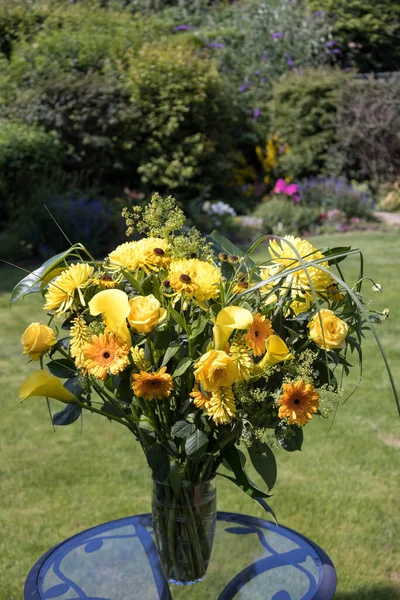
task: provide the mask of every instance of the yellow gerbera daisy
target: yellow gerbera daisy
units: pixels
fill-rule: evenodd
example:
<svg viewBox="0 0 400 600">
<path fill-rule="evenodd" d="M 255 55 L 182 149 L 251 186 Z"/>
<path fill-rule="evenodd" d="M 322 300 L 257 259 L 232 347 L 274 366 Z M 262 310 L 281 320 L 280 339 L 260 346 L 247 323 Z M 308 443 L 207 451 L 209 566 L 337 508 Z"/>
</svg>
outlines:
<svg viewBox="0 0 400 600">
<path fill-rule="evenodd" d="M 191 393 L 189 395 L 193 398 L 193 402 L 196 407 L 200 409 L 206 408 L 211 396 L 210 392 L 209 396 L 202 393 L 199 389 L 198 385 L 196 384 L 193 389 Z"/>
<path fill-rule="evenodd" d="M 89 280 L 93 273 L 94 268 L 88 264 L 84 263 L 72 264 L 53 281 L 49 284 L 44 307 L 45 310 L 55 310 L 55 314 L 61 314 L 71 309 L 75 299 L 75 293 L 77 292 L 82 306 L 85 306 L 85 300 L 82 291 L 90 282 Z"/>
<path fill-rule="evenodd" d="M 128 356 L 130 350 L 127 344 L 123 343 L 113 333 L 105 333 L 98 336 L 93 336 L 90 342 L 86 344 L 83 350 L 84 367 L 93 375 L 100 380 L 104 380 L 109 372 L 116 375 L 125 369 L 129 363 Z"/>
<path fill-rule="evenodd" d="M 133 382 L 132 386 L 135 396 L 142 397 L 147 400 L 161 399 L 169 396 L 173 388 L 173 380 L 171 375 L 166 372 L 166 367 L 164 366 L 157 372 L 153 373 L 149 373 L 142 371 L 138 374 L 133 375 L 134 382 Z"/>
<path fill-rule="evenodd" d="M 222 387 L 213 392 L 210 400 L 207 404 L 207 412 L 217 425 L 230 423 L 234 417 L 236 413 L 235 397 L 232 388 Z"/>
<path fill-rule="evenodd" d="M 304 425 L 312 418 L 312 414 L 317 412 L 319 404 L 319 394 L 315 389 L 312 384 L 306 382 L 301 379 L 296 382 L 287 384 L 283 384 L 283 393 L 279 399 L 278 404 L 279 406 L 278 417 L 282 419 L 287 418 L 291 424 Z"/>
<path fill-rule="evenodd" d="M 184 293 L 190 298 L 195 298 L 202 308 L 205 302 L 213 298 L 217 298 L 219 291 L 219 285 L 221 277 L 220 271 L 213 265 L 207 262 L 196 259 L 184 259 L 173 261 L 170 266 L 168 278 L 171 287 L 180 295 Z"/>
<path fill-rule="evenodd" d="M 253 351 L 254 356 L 262 356 L 266 351 L 266 340 L 274 331 L 271 326 L 271 321 L 259 313 L 253 314 L 253 322 L 248 331 L 243 337 L 246 342 L 248 349 Z"/>
<path fill-rule="evenodd" d="M 314 261 L 325 257 L 322 253 L 314 248 L 310 242 L 291 236 L 285 236 L 285 238 L 279 242 L 276 240 L 271 240 L 269 246 L 269 252 L 274 263 L 280 266 L 281 269 L 288 269 L 297 267 L 301 265 L 298 256 L 292 247 L 293 245 L 297 252 L 305 262 Z M 311 290 L 310 279 L 316 291 L 322 291 L 328 288 L 333 282 L 331 275 L 323 271 L 317 266 L 307 267 L 307 273 L 304 269 L 298 271 L 293 274 L 288 276 L 287 280 L 289 283 L 293 282 L 297 285 L 307 290 Z M 324 261 L 318 264 L 325 268 L 328 268 L 328 262 Z"/>
<path fill-rule="evenodd" d="M 75 360 L 76 365 L 80 368 L 82 368 L 84 363 L 84 349 L 85 345 L 89 342 L 91 337 L 89 328 L 86 323 L 85 319 L 79 314 L 72 322 L 72 326 L 70 332 L 70 351 L 71 355 Z"/>
</svg>

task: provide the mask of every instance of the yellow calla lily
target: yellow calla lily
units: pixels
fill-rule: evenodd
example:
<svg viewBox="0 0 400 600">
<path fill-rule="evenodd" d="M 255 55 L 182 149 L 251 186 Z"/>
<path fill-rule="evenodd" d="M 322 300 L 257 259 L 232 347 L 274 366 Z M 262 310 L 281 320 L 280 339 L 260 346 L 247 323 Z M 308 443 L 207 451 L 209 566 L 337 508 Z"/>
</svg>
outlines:
<svg viewBox="0 0 400 600">
<path fill-rule="evenodd" d="M 22 384 L 19 390 L 19 397 L 22 402 L 29 397 L 42 396 L 53 398 L 65 403 L 75 403 L 78 401 L 77 397 L 66 389 L 62 384 L 60 379 L 52 375 L 48 371 L 42 370 L 38 370 L 29 375 Z"/>
<path fill-rule="evenodd" d="M 236 306 L 228 306 L 220 311 L 217 316 L 213 330 L 214 342 L 214 346 L 215 350 L 224 350 L 231 334 L 235 329 L 244 330 L 249 329 L 253 322 L 253 316 L 251 312 L 244 308 Z"/>
<path fill-rule="evenodd" d="M 258 368 L 262 370 L 266 367 L 270 367 L 280 362 L 293 359 L 294 357 L 292 353 L 289 350 L 286 344 L 279 336 L 275 335 L 270 335 L 266 342 L 266 347 L 267 351 L 263 358 L 257 365 Z"/>
<path fill-rule="evenodd" d="M 126 321 L 130 311 L 129 299 L 126 293 L 118 289 L 109 289 L 97 293 L 88 304 L 91 315 L 95 316 L 102 314 L 107 328 L 130 347 L 132 345 L 130 333 Z"/>
</svg>

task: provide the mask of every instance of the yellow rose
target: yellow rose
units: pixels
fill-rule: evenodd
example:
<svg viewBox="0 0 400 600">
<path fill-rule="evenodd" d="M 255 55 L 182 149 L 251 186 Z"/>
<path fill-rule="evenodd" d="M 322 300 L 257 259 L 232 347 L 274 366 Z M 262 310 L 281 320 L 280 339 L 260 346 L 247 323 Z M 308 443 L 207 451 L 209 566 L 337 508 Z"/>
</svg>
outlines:
<svg viewBox="0 0 400 600">
<path fill-rule="evenodd" d="M 310 336 L 312 339 L 319 347 L 327 349 L 341 349 L 345 347 L 345 341 L 348 331 L 348 325 L 342 320 L 335 315 L 333 311 L 326 309 L 321 309 L 313 318 L 308 325 L 310 332 Z"/>
<path fill-rule="evenodd" d="M 23 355 L 29 354 L 32 360 L 37 360 L 57 342 L 55 332 L 48 326 L 35 322 L 36 323 L 31 323 L 24 333 L 21 339 L 21 343 L 23 344 Z"/>
<path fill-rule="evenodd" d="M 130 309 L 130 313 L 128 316 L 128 320 L 131 326 L 139 333 L 148 333 L 155 329 L 166 317 L 166 310 L 160 306 L 160 302 L 151 294 L 147 296 L 135 296 L 129 300 Z"/>
<path fill-rule="evenodd" d="M 223 387 L 231 387 L 238 377 L 238 371 L 237 364 L 224 351 L 216 350 L 211 350 L 203 355 L 195 366 L 194 374 L 196 379 L 201 385 L 204 391 L 211 392 Z"/>
</svg>

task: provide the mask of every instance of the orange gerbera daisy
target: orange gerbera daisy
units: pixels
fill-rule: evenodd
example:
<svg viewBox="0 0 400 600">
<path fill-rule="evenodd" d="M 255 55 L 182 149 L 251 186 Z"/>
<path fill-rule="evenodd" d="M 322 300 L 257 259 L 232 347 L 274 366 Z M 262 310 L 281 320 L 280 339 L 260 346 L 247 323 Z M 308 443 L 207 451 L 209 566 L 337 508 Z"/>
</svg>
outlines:
<svg viewBox="0 0 400 600">
<path fill-rule="evenodd" d="M 193 398 L 193 402 L 196 407 L 200 409 L 201 409 L 205 408 L 211 398 L 207 395 L 202 393 L 199 389 L 198 385 L 196 384 L 193 389 L 191 393 L 189 395 Z"/>
<path fill-rule="evenodd" d="M 109 372 L 116 375 L 122 371 L 129 364 L 128 355 L 130 350 L 128 345 L 119 340 L 113 333 L 105 333 L 98 336 L 94 335 L 90 341 L 83 347 L 83 364 L 89 373 L 99 379 L 104 380 Z"/>
<path fill-rule="evenodd" d="M 266 340 L 274 331 L 271 326 L 271 321 L 259 313 L 253 314 L 253 322 L 247 333 L 243 336 L 246 342 L 248 350 L 252 350 L 255 357 L 256 356 L 262 356 L 266 351 Z"/>
<path fill-rule="evenodd" d="M 147 400 L 161 399 L 169 396 L 173 388 L 173 380 L 171 375 L 166 372 L 167 367 L 163 366 L 158 372 L 153 373 L 149 373 L 142 371 L 138 374 L 133 375 L 134 382 L 132 384 L 132 388 L 136 397 L 142 397 Z"/>
<path fill-rule="evenodd" d="M 315 389 L 312 384 L 306 383 L 301 379 L 296 382 L 287 384 L 283 384 L 283 393 L 278 402 L 279 406 L 278 417 L 282 419 L 287 418 L 291 424 L 304 425 L 312 418 L 312 414 L 317 412 L 319 404 L 319 394 Z"/>
</svg>

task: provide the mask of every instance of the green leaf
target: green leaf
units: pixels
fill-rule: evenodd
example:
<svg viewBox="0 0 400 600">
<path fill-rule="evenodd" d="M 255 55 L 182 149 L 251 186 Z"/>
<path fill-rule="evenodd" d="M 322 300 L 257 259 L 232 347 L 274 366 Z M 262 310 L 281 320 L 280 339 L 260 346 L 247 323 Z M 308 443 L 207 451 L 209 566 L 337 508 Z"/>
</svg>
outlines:
<svg viewBox="0 0 400 600">
<path fill-rule="evenodd" d="M 290 452 L 296 451 L 300 451 L 302 446 L 303 440 L 303 432 L 302 428 L 296 425 L 289 425 L 281 428 L 276 428 L 275 433 L 277 439 L 282 448 Z"/>
<path fill-rule="evenodd" d="M 182 476 L 180 472 L 178 463 L 174 462 L 172 462 L 169 473 L 168 477 L 174 492 L 176 496 L 178 496 L 181 488 L 182 480 Z"/>
<path fill-rule="evenodd" d="M 236 256 L 235 255 L 244 259 L 243 263 L 250 269 L 254 268 L 256 266 L 254 262 L 250 257 L 246 256 L 245 252 L 239 248 L 228 239 L 215 230 L 210 235 L 210 237 L 220 250 L 221 250 L 232 256 Z"/>
<path fill-rule="evenodd" d="M 76 373 L 76 369 L 75 365 L 73 361 L 68 359 L 59 359 L 51 361 L 46 365 L 52 375 L 56 376 L 56 377 L 68 379 L 69 378 Z"/>
<path fill-rule="evenodd" d="M 345 253 L 351 250 L 351 246 L 347 246 L 345 247 L 337 247 L 329 249 L 324 250 L 322 251 L 325 257 L 329 259 L 328 262 L 329 265 L 333 264 L 337 264 L 341 262 L 346 259 L 346 255 L 342 254 Z M 338 258 L 334 258 L 334 256 L 340 254 L 342 255 Z"/>
<path fill-rule="evenodd" d="M 162 446 L 156 443 L 150 447 L 147 456 L 147 460 L 149 465 L 152 470 L 154 478 L 159 481 L 164 481 L 167 477 L 169 473 L 170 468 L 168 456 Z"/>
<path fill-rule="evenodd" d="M 209 320 L 206 316 L 202 315 L 192 324 L 192 325 L 190 329 L 190 337 L 193 339 L 202 333 L 207 325 L 209 321 Z"/>
<path fill-rule="evenodd" d="M 235 483 L 247 494 L 253 498 L 267 498 L 271 496 L 265 492 L 264 492 L 253 483 L 250 480 L 242 465 L 238 449 L 233 445 L 224 450 L 223 455 L 235 475 Z"/>
<path fill-rule="evenodd" d="M 173 436 L 181 439 L 185 439 L 192 435 L 196 429 L 195 425 L 193 423 L 189 423 L 186 421 L 182 420 L 176 422 L 173 426 L 171 432 Z"/>
<path fill-rule="evenodd" d="M 242 468 L 244 468 L 246 463 L 246 456 L 241 450 L 237 449 L 241 463 Z M 233 472 L 233 470 L 232 468 L 226 459 L 223 459 L 223 463 L 222 463 L 224 467 Z"/>
<path fill-rule="evenodd" d="M 143 289 L 138 282 L 129 271 L 122 269 L 122 272 L 125 278 L 128 282 L 135 290 L 139 292 L 140 295 L 143 295 Z"/>
<path fill-rule="evenodd" d="M 70 424 L 76 421 L 80 416 L 82 411 L 81 407 L 75 404 L 68 404 L 63 410 L 53 415 L 52 420 L 53 424 L 59 426 L 65 426 Z"/>
<path fill-rule="evenodd" d="M 87 386 L 86 380 L 78 375 L 69 379 L 64 383 L 64 387 L 69 391 L 79 398 L 84 392 Z"/>
<path fill-rule="evenodd" d="M 170 344 L 165 353 L 164 356 L 162 363 L 162 367 L 166 365 L 173 356 L 178 352 L 180 348 L 180 344 L 178 342 L 174 342 Z"/>
<path fill-rule="evenodd" d="M 206 434 L 197 428 L 194 433 L 187 438 L 185 445 L 185 452 L 189 459 L 195 461 L 199 459 L 205 452 L 208 445 L 209 440 Z"/>
<path fill-rule="evenodd" d="M 170 305 L 169 310 L 171 315 L 175 321 L 182 329 L 186 330 L 186 323 L 184 319 L 181 314 L 177 311 L 171 306 Z"/>
<path fill-rule="evenodd" d="M 10 304 L 12 304 L 21 298 L 31 293 L 34 293 L 40 291 L 42 280 L 65 258 L 80 246 L 82 245 L 76 245 L 78 246 L 73 246 L 67 250 L 52 257 L 46 261 L 37 269 L 21 280 L 14 288 L 11 295 Z"/>
<path fill-rule="evenodd" d="M 182 375 L 192 364 L 192 359 L 189 357 L 184 357 L 178 364 L 175 370 L 172 375 L 174 376 L 172 377 L 178 377 Z"/>
<path fill-rule="evenodd" d="M 277 473 L 277 468 L 275 455 L 267 444 L 258 440 L 255 440 L 248 450 L 251 461 L 258 474 L 260 475 L 268 487 L 269 491 L 272 489 L 276 481 Z"/>
</svg>

